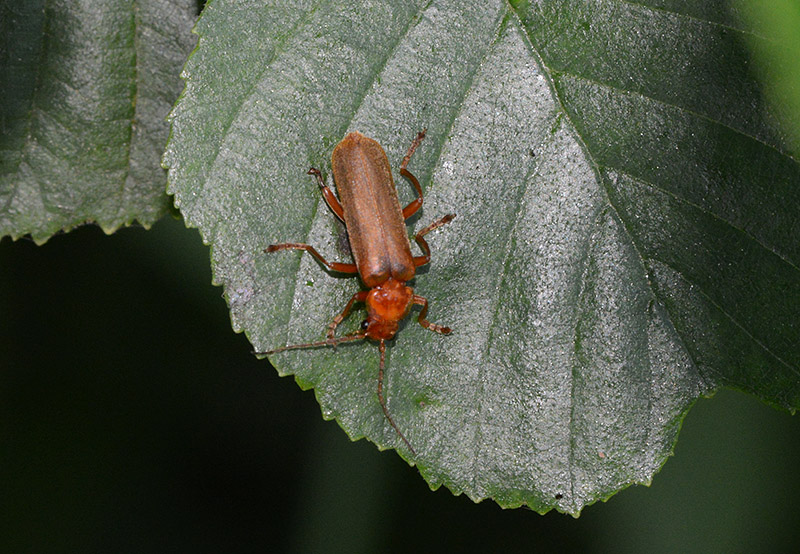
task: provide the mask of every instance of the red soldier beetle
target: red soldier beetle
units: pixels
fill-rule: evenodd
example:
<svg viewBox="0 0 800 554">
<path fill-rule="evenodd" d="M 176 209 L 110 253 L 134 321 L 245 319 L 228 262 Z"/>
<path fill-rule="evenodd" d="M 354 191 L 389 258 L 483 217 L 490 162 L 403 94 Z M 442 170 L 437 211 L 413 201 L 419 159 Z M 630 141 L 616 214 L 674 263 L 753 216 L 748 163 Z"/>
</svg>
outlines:
<svg viewBox="0 0 800 554">
<path fill-rule="evenodd" d="M 355 293 L 340 314 L 328 325 L 327 340 L 280 347 L 260 354 L 269 355 L 288 350 L 336 345 L 345 342 L 367 339 L 378 341 L 380 355 L 377 396 L 386 419 L 412 453 L 416 452 L 390 415 L 383 394 L 386 342 L 396 335 L 400 321 L 407 317 L 413 304 L 422 306 L 417 321 L 425 328 L 444 335 L 451 333 L 450 328 L 430 323 L 426 318 L 429 301 L 415 293 L 406 283 L 415 276 L 416 268 L 429 263 L 431 251 L 423 236 L 452 220 L 456 214 L 448 214 L 418 232 L 414 238 L 425 255 L 412 256 L 405 221 L 419 210 L 423 203 L 423 194 L 419 181 L 406 169 L 411 157 L 425 135 L 424 129 L 413 141 L 401 163 L 400 174 L 411 182 L 418 197 L 401 210 L 387 155 L 378 142 L 357 132 L 349 133 L 334 149 L 332 155 L 332 170 L 339 197 L 326 185 L 319 170 L 311 168 L 307 174 L 315 176 L 324 199 L 336 216 L 345 223 L 355 263 L 328 262 L 310 245 L 298 243 L 271 244 L 264 252 L 287 250 L 304 250 L 329 269 L 340 273 L 357 274 L 368 289 Z M 355 302 L 365 302 L 368 316 L 362 323 L 359 331 L 337 338 L 335 334 L 336 328 L 348 316 Z"/>
</svg>

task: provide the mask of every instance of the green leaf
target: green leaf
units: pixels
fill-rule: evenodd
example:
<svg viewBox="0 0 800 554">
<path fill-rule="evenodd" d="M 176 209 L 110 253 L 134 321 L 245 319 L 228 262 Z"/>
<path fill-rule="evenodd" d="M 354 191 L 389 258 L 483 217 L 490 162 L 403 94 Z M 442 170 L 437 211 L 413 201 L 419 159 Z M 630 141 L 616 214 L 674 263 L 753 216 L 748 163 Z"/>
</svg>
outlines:
<svg viewBox="0 0 800 554">
<path fill-rule="evenodd" d="M 454 328 L 450 337 L 430 333 L 409 318 L 387 352 L 386 393 L 389 411 L 418 453 L 413 456 L 386 421 L 376 398 L 378 351 L 373 343 L 282 352 L 270 358 L 281 374 L 293 374 L 302 388 L 314 387 L 325 417 L 335 418 L 353 439 L 366 437 L 382 448 L 397 448 L 434 488 L 444 485 L 475 500 L 491 497 L 506 508 L 526 504 L 543 513 L 552 508 L 571 513 L 632 483 L 648 483 L 671 452 L 683 417 L 696 398 L 724 385 L 745 389 L 776 405 L 795 410 L 800 399 L 800 270 L 800 169 L 771 120 L 740 44 L 742 32 L 721 8 L 687 2 L 554 1 L 531 3 L 440 1 L 280 1 L 257 9 L 219 0 L 208 6 L 198 25 L 200 45 L 186 67 L 187 89 L 173 113 L 173 134 L 166 156 L 171 190 L 187 222 L 211 244 L 215 281 L 224 286 L 235 330 L 246 332 L 257 351 L 322 339 L 327 325 L 359 287 L 355 281 L 327 273 L 309 256 L 298 252 L 262 253 L 267 244 L 291 241 L 311 243 L 330 260 L 348 261 L 343 230 L 323 202 L 307 167 L 321 167 L 330 182 L 330 150 L 351 129 L 381 141 L 396 169 L 416 131 L 429 130 L 409 167 L 424 185 L 425 207 L 409 226 L 416 231 L 450 211 L 459 217 L 428 236 L 434 260 L 412 283 L 430 302 L 429 320 Z M 413 199 L 411 186 L 397 178 L 401 203 Z M 342 334 L 356 329 L 361 318 L 355 313 L 338 330 Z"/>
<path fill-rule="evenodd" d="M 113 0 L 53 1 L 33 0 L 29 1 L 1 0 L 0 5 L 0 95 L 3 99 L 0 109 L 0 236 L 9 235 L 16 238 L 29 233 L 36 242 L 44 242 L 54 233 L 93 220 L 108 233 L 135 220 L 148 227 L 168 210 L 170 203 L 165 193 L 166 179 L 159 160 L 169 132 L 165 117 L 181 90 L 179 72 L 196 39 L 189 33 L 197 12 L 196 0 L 139 0 L 130 3 Z"/>
</svg>

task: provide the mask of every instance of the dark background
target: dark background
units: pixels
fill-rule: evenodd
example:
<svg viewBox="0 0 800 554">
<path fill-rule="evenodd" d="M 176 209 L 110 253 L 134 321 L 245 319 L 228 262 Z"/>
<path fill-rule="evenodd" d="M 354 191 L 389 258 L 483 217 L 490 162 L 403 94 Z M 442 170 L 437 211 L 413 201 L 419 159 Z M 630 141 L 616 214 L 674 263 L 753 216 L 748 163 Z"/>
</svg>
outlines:
<svg viewBox="0 0 800 554">
<path fill-rule="evenodd" d="M 27 241 L 0 240 L 0 552 L 491 552 L 568 551 L 615 552 L 794 552 L 800 537 L 800 463 L 800 421 L 739 392 L 723 391 L 712 399 L 700 399 L 685 421 L 675 453 L 649 487 L 633 486 L 605 502 L 587 507 L 579 519 L 552 512 L 544 516 L 525 509 L 504 511 L 489 501 L 477 505 L 444 489 L 432 492 L 417 473 L 392 452 L 381 452 L 365 441 L 351 443 L 335 423 L 323 421 L 312 392 L 302 392 L 291 378 L 279 378 L 266 361 L 256 361 L 244 336 L 233 334 L 221 288 L 211 286 L 208 253 L 197 233 L 168 218 L 149 231 L 132 227 L 109 237 L 92 225 L 55 237 L 42 247 Z"/>
</svg>

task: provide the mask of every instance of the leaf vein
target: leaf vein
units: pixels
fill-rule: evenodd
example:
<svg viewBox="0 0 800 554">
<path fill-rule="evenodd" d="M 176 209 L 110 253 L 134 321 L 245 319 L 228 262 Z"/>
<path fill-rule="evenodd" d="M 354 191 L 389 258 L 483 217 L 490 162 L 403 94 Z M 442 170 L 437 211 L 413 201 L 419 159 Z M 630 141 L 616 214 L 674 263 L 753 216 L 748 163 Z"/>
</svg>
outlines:
<svg viewBox="0 0 800 554">
<path fill-rule="evenodd" d="M 728 24 L 701 18 L 696 16 L 674 10 L 670 10 L 662 7 L 651 6 L 643 3 L 632 0 L 611 0 L 621 4 L 625 4 L 638 7 L 650 12 L 662 13 L 675 16 L 684 19 L 714 26 L 734 32 L 743 34 L 762 37 L 751 31 L 745 30 Z"/>
<path fill-rule="evenodd" d="M 678 268 L 659 258 L 653 257 L 648 258 L 656 261 L 671 269 L 684 281 L 694 288 L 700 294 L 704 297 L 746 335 L 765 352 L 787 368 L 794 374 L 800 378 L 800 368 L 794 366 L 782 358 L 749 332 L 747 328 L 732 315 L 726 311 L 724 307 L 714 300 L 710 295 L 706 293 L 702 287 L 688 278 Z"/>
<path fill-rule="evenodd" d="M 710 209 L 678 195 L 673 191 L 664 188 L 648 180 L 641 178 L 623 170 L 612 166 L 605 166 L 621 175 L 626 175 L 634 182 L 651 188 L 660 192 L 665 195 L 670 197 L 681 203 L 691 207 L 728 226 L 732 229 L 754 242 L 763 249 L 777 257 L 794 270 L 800 272 L 800 267 L 795 263 L 784 255 L 766 244 L 761 240 L 748 231 L 742 228 L 723 216 L 716 213 Z"/>
<path fill-rule="evenodd" d="M 621 88 L 608 83 L 587 77 L 576 73 L 565 71 L 555 70 L 555 73 L 560 76 L 565 76 L 592 84 L 604 89 L 627 96 L 636 97 L 667 107 L 674 109 L 699 118 L 708 122 L 718 125 L 739 135 L 759 143 L 768 148 L 796 162 L 800 162 L 790 151 L 783 150 L 776 145 L 771 144 L 760 138 L 743 130 L 737 128 L 728 123 L 715 119 L 710 116 L 682 106 L 678 104 L 650 96 L 638 91 Z"/>
</svg>

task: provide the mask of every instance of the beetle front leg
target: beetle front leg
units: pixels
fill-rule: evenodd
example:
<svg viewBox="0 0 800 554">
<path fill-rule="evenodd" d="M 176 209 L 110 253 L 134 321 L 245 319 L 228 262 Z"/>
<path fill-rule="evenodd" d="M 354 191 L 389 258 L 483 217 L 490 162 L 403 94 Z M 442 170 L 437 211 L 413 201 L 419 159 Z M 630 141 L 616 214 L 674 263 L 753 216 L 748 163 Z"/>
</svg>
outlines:
<svg viewBox="0 0 800 554">
<path fill-rule="evenodd" d="M 428 302 L 426 298 L 418 295 L 413 295 L 413 303 L 422 306 L 422 309 L 418 317 L 418 321 L 420 325 L 429 330 L 445 335 L 450 334 L 452 330 L 448 327 L 431 323 L 425 319 L 428 309 Z"/>
<path fill-rule="evenodd" d="M 361 291 L 355 294 L 354 294 L 341 313 L 337 315 L 329 325 L 327 335 L 328 340 L 335 340 L 335 332 L 337 327 L 349 314 L 353 305 L 357 302 L 365 302 L 369 291 Z"/>
</svg>

